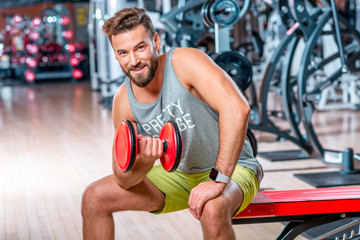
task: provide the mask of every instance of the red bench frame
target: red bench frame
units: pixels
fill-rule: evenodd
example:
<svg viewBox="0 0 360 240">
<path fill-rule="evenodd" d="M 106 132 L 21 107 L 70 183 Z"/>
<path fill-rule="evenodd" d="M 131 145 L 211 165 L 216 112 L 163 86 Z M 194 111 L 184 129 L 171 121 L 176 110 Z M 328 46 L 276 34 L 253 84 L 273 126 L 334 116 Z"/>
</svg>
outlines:
<svg viewBox="0 0 360 240">
<path fill-rule="evenodd" d="M 250 205 L 240 213 L 233 218 L 233 224 L 265 223 L 274 222 L 289 222 L 285 227 L 277 239 L 293 239 L 303 232 L 311 228 L 338 220 L 351 217 L 360 217 L 360 186 L 352 187 L 338 187 L 330 188 L 310 189 L 275 191 L 260 191 Z"/>
</svg>

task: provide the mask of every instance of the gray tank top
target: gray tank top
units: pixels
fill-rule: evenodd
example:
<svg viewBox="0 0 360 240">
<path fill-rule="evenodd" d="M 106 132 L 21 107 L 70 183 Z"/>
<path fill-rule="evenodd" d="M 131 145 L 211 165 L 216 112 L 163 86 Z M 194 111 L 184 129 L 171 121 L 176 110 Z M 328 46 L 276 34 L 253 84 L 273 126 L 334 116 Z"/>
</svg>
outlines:
<svg viewBox="0 0 360 240">
<path fill-rule="evenodd" d="M 135 119 L 139 126 L 139 130 L 141 134 L 153 137 L 158 137 L 162 127 L 167 121 L 171 120 L 177 123 L 182 135 L 183 143 L 183 149 L 182 158 L 178 170 L 189 174 L 193 174 L 209 170 L 215 165 L 219 150 L 219 117 L 218 113 L 208 105 L 198 99 L 185 89 L 178 79 L 173 68 L 171 59 L 175 48 L 167 53 L 165 63 L 163 85 L 157 100 L 149 104 L 142 104 L 137 101 L 133 94 L 129 79 L 125 78 L 125 84 L 132 112 Z M 237 164 L 248 168 L 255 173 L 260 184 L 263 177 L 263 171 L 261 165 L 253 156 L 252 148 L 247 138 Z"/>
</svg>

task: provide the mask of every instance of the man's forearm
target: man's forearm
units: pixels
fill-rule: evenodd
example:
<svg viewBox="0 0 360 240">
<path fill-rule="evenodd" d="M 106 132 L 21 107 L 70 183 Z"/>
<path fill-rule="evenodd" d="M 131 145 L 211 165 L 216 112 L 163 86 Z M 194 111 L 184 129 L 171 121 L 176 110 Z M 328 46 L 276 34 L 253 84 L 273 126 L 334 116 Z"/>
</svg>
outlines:
<svg viewBox="0 0 360 240">
<path fill-rule="evenodd" d="M 113 172 L 116 177 L 117 184 L 123 188 L 125 189 L 129 189 L 134 186 L 138 185 L 145 177 L 147 173 L 151 170 L 152 166 L 137 166 L 137 161 L 135 161 L 135 163 L 132 169 L 128 172 L 124 173 L 124 172 L 120 170 L 119 166 L 118 166 L 115 158 L 113 158 Z"/>
<path fill-rule="evenodd" d="M 216 168 L 223 174 L 227 176 L 231 176 L 241 153 L 244 144 L 246 133 L 247 125 L 247 121 L 249 114 L 248 108 L 243 110 L 235 112 L 231 111 L 220 113 L 219 122 L 220 146 L 219 153 L 216 164 Z"/>
</svg>

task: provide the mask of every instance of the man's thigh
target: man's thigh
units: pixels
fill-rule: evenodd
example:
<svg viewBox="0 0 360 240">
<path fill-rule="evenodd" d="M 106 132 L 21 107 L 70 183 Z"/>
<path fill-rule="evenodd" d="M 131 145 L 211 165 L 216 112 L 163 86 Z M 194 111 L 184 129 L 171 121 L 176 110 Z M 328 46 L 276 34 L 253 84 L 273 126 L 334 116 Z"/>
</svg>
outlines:
<svg viewBox="0 0 360 240">
<path fill-rule="evenodd" d="M 209 171 L 196 174 L 186 174 L 177 170 L 174 172 L 168 172 L 163 169 L 161 165 L 155 165 L 147 175 L 149 179 L 165 196 L 165 204 L 163 208 L 153 212 L 154 214 L 172 212 L 189 208 L 188 199 L 192 188 L 196 187 L 199 183 L 204 182 L 209 180 Z M 231 203 L 232 212 L 237 214 L 249 205 L 257 193 L 259 186 L 255 174 L 250 170 L 244 167 L 236 166 L 233 174 L 231 183 L 224 192 L 223 197 Z"/>
<path fill-rule="evenodd" d="M 153 185 L 149 179 L 145 177 L 144 180 L 137 185 L 128 189 L 124 189 L 117 184 L 115 175 L 110 175 L 95 182 L 88 187 L 86 191 L 90 191 L 92 196 L 98 201 L 100 201 L 107 211 L 115 212 L 120 211 L 130 210 L 149 211 L 149 212 L 156 211 L 163 208 L 165 200 L 164 194 Z"/>
<path fill-rule="evenodd" d="M 161 165 L 155 165 L 147 175 L 150 181 L 161 191 L 162 191 L 165 197 L 165 203 L 163 208 L 153 212 L 155 214 L 165 213 L 177 211 L 185 209 L 189 207 L 188 202 L 189 195 L 192 188 L 190 180 L 191 179 L 190 175 L 183 173 L 177 170 L 174 172 L 168 172 L 163 169 Z"/>
<path fill-rule="evenodd" d="M 239 213 L 247 207 L 252 201 L 255 197 L 257 193 L 259 190 L 259 184 L 256 176 L 254 172 L 249 169 L 245 167 L 239 166 L 237 165 L 233 173 L 232 178 L 232 182 L 236 183 L 237 187 L 238 188 L 232 188 L 232 190 L 228 193 L 232 195 L 231 198 L 235 198 L 237 201 L 241 197 L 240 205 L 238 205 L 238 207 L 235 212 L 234 216 Z M 239 194 L 237 189 L 241 189 L 241 194 Z"/>
</svg>

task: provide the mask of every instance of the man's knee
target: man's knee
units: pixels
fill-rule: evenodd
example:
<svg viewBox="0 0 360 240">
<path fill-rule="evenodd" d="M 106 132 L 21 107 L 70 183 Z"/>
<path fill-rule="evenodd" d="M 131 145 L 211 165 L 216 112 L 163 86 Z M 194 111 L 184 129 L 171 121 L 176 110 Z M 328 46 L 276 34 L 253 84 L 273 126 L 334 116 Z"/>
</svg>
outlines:
<svg viewBox="0 0 360 240">
<path fill-rule="evenodd" d="M 106 192 L 103 187 L 99 184 L 95 182 L 88 186 L 85 190 L 82 197 L 81 210 L 82 216 L 84 216 L 87 214 L 94 214 L 103 213 L 106 211 L 105 206 L 106 208 L 105 200 Z"/>
<path fill-rule="evenodd" d="M 204 239 L 222 239 L 226 240 L 231 239 L 235 239 L 235 235 L 232 228 L 231 219 L 231 209 L 229 201 L 219 196 L 218 198 L 208 201 L 204 206 L 202 215 L 200 219 L 202 228 L 203 229 Z"/>
<path fill-rule="evenodd" d="M 200 219 L 202 224 L 206 226 L 211 232 L 216 235 L 221 230 L 224 225 L 224 224 L 228 224 L 231 220 L 231 216 L 229 204 L 223 199 L 221 198 L 217 198 L 207 202 L 204 206 L 201 219 Z"/>
<path fill-rule="evenodd" d="M 203 215 L 207 216 L 209 218 L 216 218 L 216 219 L 225 217 L 230 217 L 230 212 L 229 205 L 223 198 L 219 197 L 220 198 L 213 199 L 207 202 L 204 206 L 203 211 Z"/>
</svg>

